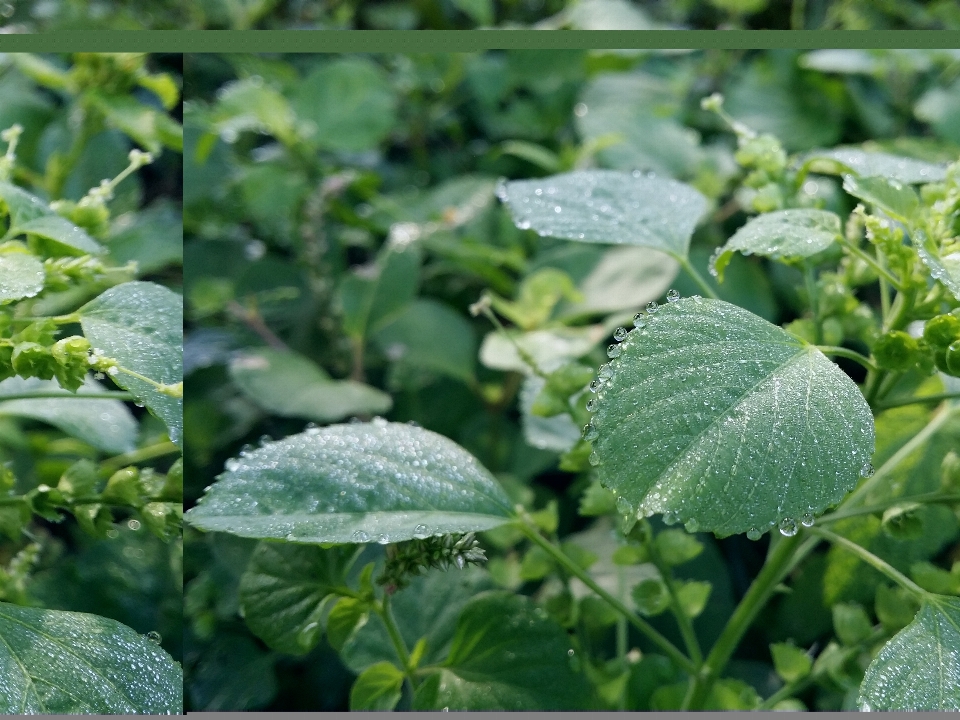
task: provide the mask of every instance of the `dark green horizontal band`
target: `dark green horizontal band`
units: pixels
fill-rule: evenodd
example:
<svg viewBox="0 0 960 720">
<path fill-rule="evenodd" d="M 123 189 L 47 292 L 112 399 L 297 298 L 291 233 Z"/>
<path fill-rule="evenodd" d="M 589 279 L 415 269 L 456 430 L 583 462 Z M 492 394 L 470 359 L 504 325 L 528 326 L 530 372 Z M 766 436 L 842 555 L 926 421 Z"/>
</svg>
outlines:
<svg viewBox="0 0 960 720">
<path fill-rule="evenodd" d="M 360 52 L 418 53 L 441 52 L 465 52 L 493 49 L 768 49 L 779 48 L 810 49 L 831 48 L 944 49 L 960 47 L 960 33 L 952 31 L 837 31 L 723 30 L 574 31 L 494 30 L 411 31 L 343 31 L 283 30 L 221 31 L 202 30 L 166 31 L 68 31 L 26 35 L 0 35 L 0 52 L 66 52 L 89 51 L 111 52 L 256 53 Z"/>
</svg>

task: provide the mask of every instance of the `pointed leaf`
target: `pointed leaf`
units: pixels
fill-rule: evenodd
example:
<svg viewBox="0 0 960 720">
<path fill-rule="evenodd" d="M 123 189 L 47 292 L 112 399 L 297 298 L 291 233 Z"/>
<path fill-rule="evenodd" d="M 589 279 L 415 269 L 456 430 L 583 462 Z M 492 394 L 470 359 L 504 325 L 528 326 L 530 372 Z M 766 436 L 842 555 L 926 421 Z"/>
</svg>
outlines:
<svg viewBox="0 0 960 720">
<path fill-rule="evenodd" d="M 921 231 L 916 231 L 913 240 L 921 259 L 927 266 L 932 276 L 938 280 L 953 293 L 954 297 L 960 300 L 960 249 L 955 241 L 949 251 L 945 251 L 940 248 Z"/>
<path fill-rule="evenodd" d="M 289 417 L 300 417 L 322 422 L 338 421 L 354 415 L 384 413 L 393 405 L 390 396 L 368 385 L 348 380 L 336 381 L 309 359 L 290 351 L 275 350 L 270 348 L 258 348 L 245 351 L 232 359 L 229 366 L 230 376 L 241 391 L 262 408 L 274 414 Z"/>
<path fill-rule="evenodd" d="M 316 546 L 259 542 L 240 581 L 239 598 L 244 619 L 250 630 L 275 650 L 296 655 L 304 654 L 317 645 L 323 631 L 322 616 L 326 605 L 337 586 L 345 586 L 344 565 L 348 556 L 345 551 L 353 548 L 334 548 L 326 549 Z"/>
<path fill-rule="evenodd" d="M 11 252 L 0 255 L 0 304 L 37 295 L 43 289 L 45 278 L 44 266 L 35 256 L 25 253 Z"/>
<path fill-rule="evenodd" d="M 883 646 L 868 668 L 860 688 L 860 702 L 863 710 L 888 711 L 960 711 L 960 599 L 935 595 L 927 598 L 913 621 Z"/>
<path fill-rule="evenodd" d="M 45 202 L 15 185 L 0 181 L 0 200 L 6 207 L 9 214 L 10 227 L 7 234 L 11 237 L 30 233 L 52 241 L 69 254 L 99 254 L 106 250 L 83 230 L 52 211 Z"/>
<path fill-rule="evenodd" d="M 175 384 L 182 381 L 182 341 L 183 301 L 181 296 L 162 286 L 147 282 L 130 282 L 113 287 L 82 307 L 78 312 L 84 333 L 96 349 L 101 349 L 104 355 L 115 359 L 123 366 L 158 383 Z M 115 383 L 128 391 L 166 424 L 171 440 L 182 447 L 183 400 L 160 393 L 152 384 L 123 372 L 111 377 Z"/>
<path fill-rule="evenodd" d="M 908 185 L 896 180 L 892 180 L 881 177 L 860 178 L 851 174 L 844 177 L 843 189 L 852 195 L 882 210 L 894 218 L 908 223 L 919 207 L 919 198 L 916 192 Z"/>
<path fill-rule="evenodd" d="M 39 609 L 0 603 L 0 713 L 11 715 L 48 714 L 181 714 L 183 702 L 183 673 L 181 667 L 156 644 L 116 621 L 90 614 Z"/>
<path fill-rule="evenodd" d="M 763 532 L 784 520 L 817 514 L 837 502 L 857 484 L 861 468 L 870 460 L 875 444 L 872 414 L 855 384 L 819 351 L 751 313 L 725 302 L 694 297 L 668 304 L 628 334 L 611 366 L 613 377 L 598 391 L 598 409 L 591 423 L 600 431 L 594 443 L 601 481 L 643 514 L 664 513 L 668 520 L 678 519 L 722 536 L 756 529 Z"/>
<path fill-rule="evenodd" d="M 354 423 L 310 430 L 264 446 L 227 463 L 227 468 L 200 503 L 185 514 L 187 520 L 203 530 L 228 532 L 246 537 L 283 539 L 314 543 L 396 542 L 437 534 L 487 530 L 510 520 L 513 506 L 497 482 L 475 458 L 450 440 L 423 428 L 377 419 L 370 423 Z"/>
<path fill-rule="evenodd" d="M 104 392 L 105 388 L 88 376 L 76 394 L 63 390 L 55 380 L 45 381 L 34 378 L 26 379 L 15 377 L 0 382 L 0 414 L 28 418 L 48 423 L 104 452 L 116 454 L 132 451 L 135 447 L 138 431 L 137 422 L 125 405 L 118 400 L 104 399 L 83 399 L 83 394 Z M 63 399 L 49 398 L 4 400 L 4 396 L 40 392 L 50 393 L 63 392 Z"/>
<path fill-rule="evenodd" d="M 881 152 L 870 152 L 854 147 L 839 147 L 829 150 L 815 150 L 804 156 L 804 163 L 809 165 L 814 172 L 842 175 L 852 172 L 861 177 L 883 177 L 909 184 L 929 183 L 943 180 L 946 176 L 946 167 L 928 162 Z"/>
<path fill-rule="evenodd" d="M 585 710 L 591 694 L 585 677 L 572 669 L 570 655 L 571 645 L 567 633 L 528 598 L 499 591 L 480 594 L 467 604 L 460 616 L 449 654 L 441 670 L 426 680 L 416 691 L 413 708 L 420 710 Z"/>
<path fill-rule="evenodd" d="M 350 691 L 350 711 L 392 711 L 400 699 L 402 686 L 405 676 L 396 666 L 388 662 L 380 662 L 365 669 L 356 680 Z"/>
<path fill-rule="evenodd" d="M 604 170 L 590 170 L 558 175 L 541 179 L 508 182 L 498 188 L 498 195 L 508 206 L 518 227 L 525 229 L 532 228 L 540 235 L 588 242 L 638 245 L 660 250 L 676 257 L 686 257 L 692 232 L 708 206 L 706 199 L 691 186 L 666 178 L 638 173 L 626 173 Z"/>
<path fill-rule="evenodd" d="M 757 254 L 776 259 L 808 257 L 824 250 L 837 240 L 841 231 L 840 217 L 831 212 L 813 209 L 790 209 L 763 214 L 751 219 L 733 235 L 714 257 L 712 267 L 722 280 L 724 270 L 736 250 L 746 255 Z"/>
</svg>

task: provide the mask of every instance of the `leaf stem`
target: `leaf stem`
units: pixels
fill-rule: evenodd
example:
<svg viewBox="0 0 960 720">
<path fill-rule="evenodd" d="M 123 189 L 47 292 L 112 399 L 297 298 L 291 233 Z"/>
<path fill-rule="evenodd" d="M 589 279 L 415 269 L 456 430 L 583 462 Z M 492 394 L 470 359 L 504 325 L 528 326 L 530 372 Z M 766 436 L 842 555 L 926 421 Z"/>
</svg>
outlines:
<svg viewBox="0 0 960 720">
<path fill-rule="evenodd" d="M 681 267 L 694 281 L 705 295 L 713 299 L 719 299 L 716 292 L 699 273 L 693 266 L 688 257 L 679 255 L 672 256 L 678 261 Z"/>
<path fill-rule="evenodd" d="M 872 267 L 878 274 L 882 280 L 887 282 L 898 291 L 902 291 L 902 285 L 899 279 L 893 275 L 875 258 L 871 256 L 860 248 L 846 241 L 841 244 L 845 248 Z M 887 304 L 890 299 L 886 297 L 886 292 L 882 292 Z"/>
<path fill-rule="evenodd" d="M 577 565 L 558 548 L 540 535 L 540 533 L 525 519 L 517 525 L 525 536 L 542 548 L 562 566 L 625 617 L 628 621 L 662 650 L 681 668 L 691 674 L 696 674 L 698 668 L 681 651 L 649 624 L 634 613 L 622 602 L 598 585 L 590 575 Z"/>
<path fill-rule="evenodd" d="M 816 345 L 816 348 L 826 355 L 834 355 L 848 358 L 857 362 L 867 369 L 876 372 L 878 369 L 867 357 L 857 352 L 844 347 Z"/>
<path fill-rule="evenodd" d="M 534 374 L 543 379 L 547 379 L 547 374 L 540 369 L 536 361 L 531 354 L 521 347 L 514 337 L 508 333 L 506 329 L 489 306 L 489 296 L 484 294 L 481 298 L 471 309 L 472 312 L 474 307 L 481 313 L 494 325 L 497 330 L 515 349 L 522 362 L 527 365 Z"/>
<path fill-rule="evenodd" d="M 914 583 L 908 578 L 886 562 L 858 544 L 848 539 L 823 528 L 811 528 L 809 532 L 826 540 L 836 545 L 840 545 L 849 551 L 859 556 L 861 560 L 869 564 L 901 586 L 921 598 L 925 598 L 929 593 Z"/>
<path fill-rule="evenodd" d="M 0 402 L 11 400 L 56 399 L 108 399 L 124 401 L 132 401 L 134 398 L 130 393 L 124 392 L 102 391 L 104 392 L 75 393 L 51 391 L 39 391 L 35 392 L 29 392 L 0 395 Z"/>
<path fill-rule="evenodd" d="M 819 345 L 823 340 L 822 326 L 820 321 L 819 300 L 815 269 L 812 263 L 808 261 L 804 263 L 804 275 L 809 304 L 813 323 L 815 344 Z"/>
<path fill-rule="evenodd" d="M 373 608 L 384 624 L 396 652 L 402 664 L 403 668 L 408 680 L 412 677 L 412 671 L 410 665 L 410 655 L 392 613 L 390 605 L 390 596 L 385 594 L 381 602 L 373 604 Z"/>
<path fill-rule="evenodd" d="M 936 394 L 897 399 L 879 403 L 875 407 L 879 410 L 883 410 L 905 406 L 913 404 L 932 403 L 948 400 L 960 399 L 960 393 L 956 392 L 945 392 Z"/>
<path fill-rule="evenodd" d="M 165 441 L 106 459 L 100 465 L 100 474 L 107 477 L 120 468 L 136 464 L 167 455 L 175 453 L 179 454 L 180 450 L 178 446 L 172 442 Z"/>
<path fill-rule="evenodd" d="M 772 549 L 763 567 L 736 608 L 707 657 L 697 677 L 686 708 L 693 710 L 701 709 L 714 683 L 720 676 L 740 641 L 785 575 L 811 551 L 819 541 L 815 538 L 808 538 L 800 532 L 796 536 L 779 540 Z"/>
<path fill-rule="evenodd" d="M 870 505 L 845 509 L 839 509 L 835 512 L 823 516 L 817 519 L 817 524 L 826 524 L 852 517 L 880 512 L 900 503 L 915 502 L 925 504 L 960 502 L 960 493 L 950 493 L 932 492 L 918 495 L 891 498 L 884 502 Z"/>
</svg>

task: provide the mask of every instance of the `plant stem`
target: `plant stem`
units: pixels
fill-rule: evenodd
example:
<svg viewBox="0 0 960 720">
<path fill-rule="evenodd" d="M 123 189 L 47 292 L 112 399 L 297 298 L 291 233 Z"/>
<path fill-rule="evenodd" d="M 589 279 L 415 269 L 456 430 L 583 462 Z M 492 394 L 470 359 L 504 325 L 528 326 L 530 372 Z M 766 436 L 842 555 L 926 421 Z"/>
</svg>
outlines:
<svg viewBox="0 0 960 720">
<path fill-rule="evenodd" d="M 689 655 L 696 666 L 701 666 L 703 662 L 703 655 L 690 618 L 681 606 L 676 590 L 676 585 L 670 568 L 663 560 L 659 553 L 653 540 L 649 539 L 645 544 L 650 558 L 659 571 L 670 596 L 671 609 L 678 625 Z M 648 539 L 652 536 L 648 534 Z"/>
<path fill-rule="evenodd" d="M 165 441 L 110 458 L 101 463 L 99 472 L 103 476 L 108 476 L 120 468 L 136 464 L 159 457 L 180 452 L 179 447 L 172 442 Z"/>
<path fill-rule="evenodd" d="M 628 620 L 635 627 L 662 650 L 681 668 L 691 674 L 695 674 L 698 669 L 681 651 L 649 624 L 635 614 L 622 602 L 598 585 L 583 569 L 578 566 L 558 548 L 541 536 L 537 530 L 526 522 L 521 522 L 518 526 L 527 537 L 542 548 L 570 573 L 576 577 Z"/>
<path fill-rule="evenodd" d="M 714 683 L 719 677 L 743 636 L 785 575 L 819 543 L 816 538 L 807 539 L 802 532 L 795 536 L 780 540 L 772 550 L 763 567 L 741 600 L 710 652 L 697 677 L 687 705 L 690 710 L 701 709 Z"/>
<path fill-rule="evenodd" d="M 842 520 L 851 517 L 880 512 L 894 505 L 902 503 L 915 502 L 924 504 L 960 502 L 960 493 L 950 493 L 933 492 L 917 495 L 892 498 L 884 502 L 866 506 L 856 507 L 845 510 L 841 509 L 817 519 L 817 524 L 826 524 Z"/>
<path fill-rule="evenodd" d="M 814 336 L 815 344 L 819 345 L 823 340 L 820 319 L 818 291 L 816 283 L 815 269 L 812 263 L 806 262 L 804 265 L 804 275 L 806 287 L 814 329 Z"/>
<path fill-rule="evenodd" d="M 946 400 L 960 399 L 960 393 L 954 392 L 945 392 L 936 394 L 912 397 L 879 403 L 875 406 L 877 410 L 882 410 L 905 406 L 913 404 L 930 403 L 935 403 Z"/>
<path fill-rule="evenodd" d="M 526 364 L 534 374 L 543 379 L 547 379 L 547 374 L 541 370 L 533 356 L 520 346 L 514 337 L 508 333 L 506 329 L 489 306 L 484 301 L 484 297 L 478 303 L 479 309 L 495 327 L 498 331 L 514 348 L 522 362 Z"/>
<path fill-rule="evenodd" d="M 714 299 L 718 299 L 718 295 L 714 290 L 693 266 L 689 259 L 684 256 L 675 255 L 674 257 L 679 263 L 681 267 L 695 282 L 706 296 Z"/>
<path fill-rule="evenodd" d="M 839 545 L 857 555 L 863 560 L 904 588 L 923 599 L 930 594 L 921 588 L 885 561 L 878 557 L 861 546 L 843 537 L 823 528 L 812 528 L 808 531 L 834 544 Z"/>
<path fill-rule="evenodd" d="M 373 608 L 383 622 L 396 652 L 402 664 L 405 673 L 408 679 L 413 676 L 410 666 L 410 655 L 392 613 L 390 605 L 390 596 L 385 594 L 380 604 L 373 604 Z"/>
<path fill-rule="evenodd" d="M 28 392 L 5 395 L 0 395 L 0 402 L 11 400 L 56 399 L 108 399 L 124 401 L 130 401 L 134 399 L 130 393 L 108 391 L 84 393 L 76 393 L 52 391 L 38 391 L 34 392 Z"/>
<path fill-rule="evenodd" d="M 893 275 L 875 258 L 871 256 L 860 248 L 848 242 L 844 242 L 842 246 L 859 258 L 863 260 L 875 270 L 883 281 L 887 282 L 898 291 L 902 290 L 902 286 L 900 280 Z M 886 292 L 882 292 L 886 302 L 889 302 Z"/>
<path fill-rule="evenodd" d="M 828 346 L 816 345 L 817 349 L 826 355 L 834 355 L 848 358 L 857 362 L 867 369 L 875 372 L 879 370 L 867 357 L 857 352 L 846 348 L 835 346 Z"/>
</svg>

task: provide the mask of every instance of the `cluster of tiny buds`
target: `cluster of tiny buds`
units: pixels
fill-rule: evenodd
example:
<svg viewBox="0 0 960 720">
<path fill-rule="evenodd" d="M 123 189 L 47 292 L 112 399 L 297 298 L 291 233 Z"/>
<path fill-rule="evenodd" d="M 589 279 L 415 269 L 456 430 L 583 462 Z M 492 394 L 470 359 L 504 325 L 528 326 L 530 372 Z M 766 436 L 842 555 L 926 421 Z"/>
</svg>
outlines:
<svg viewBox="0 0 960 720">
<path fill-rule="evenodd" d="M 100 348 L 93 348 L 88 358 L 88 362 L 92 369 L 96 370 L 94 377 L 99 380 L 104 378 L 104 373 L 115 377 L 119 372 L 118 364 L 116 360 L 105 356 Z"/>
</svg>

